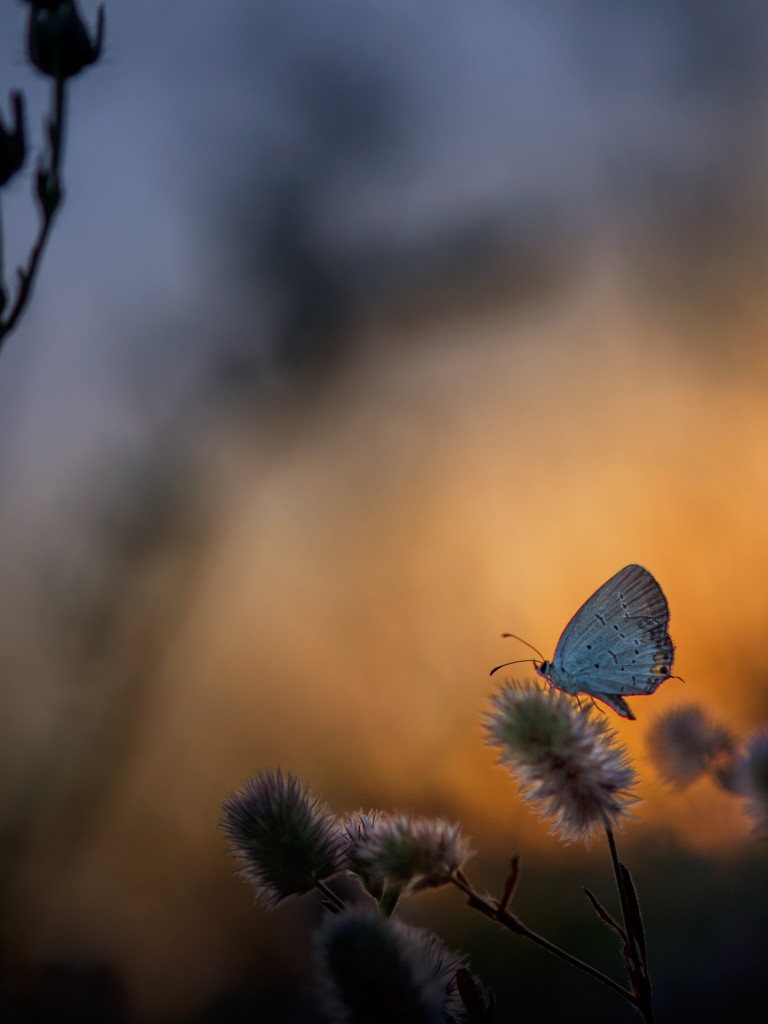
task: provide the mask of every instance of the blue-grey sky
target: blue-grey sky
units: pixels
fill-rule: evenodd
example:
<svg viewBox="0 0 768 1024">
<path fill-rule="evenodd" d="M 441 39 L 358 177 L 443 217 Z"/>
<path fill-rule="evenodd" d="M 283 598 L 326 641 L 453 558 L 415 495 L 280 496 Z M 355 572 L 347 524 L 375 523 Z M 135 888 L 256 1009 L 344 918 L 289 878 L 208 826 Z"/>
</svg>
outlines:
<svg viewBox="0 0 768 1024">
<path fill-rule="evenodd" d="M 599 237 L 628 222 L 654 220 L 653 200 L 728 175 L 742 192 L 756 188 L 766 159 L 761 117 L 766 97 L 766 75 L 761 58 L 768 20 L 753 4 L 612 4 L 597 0 L 575 6 L 563 2 L 430 0 L 415 6 L 402 0 L 261 2 L 166 3 L 136 0 L 129 4 L 107 4 L 107 44 L 103 62 L 73 83 L 66 167 L 67 197 L 39 280 L 33 308 L 3 358 L 1 387 L 23 392 L 33 411 L 20 430 L 39 432 L 41 411 L 33 396 L 44 393 L 47 416 L 86 420 L 114 407 L 103 378 L 119 352 L 136 348 L 151 358 L 164 352 L 163 333 L 220 321 L 227 307 L 228 202 L 258 205 L 280 177 L 322 176 L 322 212 L 335 234 L 355 245 L 423 237 L 453 224 L 534 210 L 560 226 Z M 19 85 L 28 93 L 30 132 L 38 141 L 46 84 L 24 64 L 21 38 L 27 7 L 8 1 L 0 12 L 0 95 Z M 4 202 L 10 265 L 29 234 L 29 162 Z M 378 143 L 354 144 L 373 121 L 382 136 Z M 185 371 L 163 366 L 172 395 Z M 96 3 L 81 4 L 92 25 Z"/>
</svg>

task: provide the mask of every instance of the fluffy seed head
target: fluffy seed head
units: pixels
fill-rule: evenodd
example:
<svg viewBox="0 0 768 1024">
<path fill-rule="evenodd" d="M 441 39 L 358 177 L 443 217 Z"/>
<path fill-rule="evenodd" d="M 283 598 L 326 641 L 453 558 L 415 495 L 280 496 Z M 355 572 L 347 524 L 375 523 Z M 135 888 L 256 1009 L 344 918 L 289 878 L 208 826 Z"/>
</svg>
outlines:
<svg viewBox="0 0 768 1024">
<path fill-rule="evenodd" d="M 455 985 L 456 971 L 466 963 L 461 956 L 448 950 L 437 936 L 427 930 L 407 926 L 395 919 L 358 908 L 331 917 L 320 934 L 316 948 L 316 961 L 320 996 L 330 1020 L 338 1024 L 440 1024 L 461 1019 L 462 1013 Z"/>
<path fill-rule="evenodd" d="M 363 877 L 382 884 L 387 883 L 415 891 L 448 883 L 470 854 L 468 843 L 460 834 L 460 822 L 453 825 L 442 819 L 424 819 L 404 814 L 387 815 L 373 812 L 367 816 L 360 813 L 345 821 L 346 834 L 350 837 L 347 858 L 350 869 Z"/>
<path fill-rule="evenodd" d="M 683 789 L 704 772 L 712 772 L 721 784 L 731 790 L 736 742 L 727 729 L 711 720 L 704 710 L 694 704 L 673 710 L 657 719 L 648 734 L 648 749 L 663 778 Z"/>
<path fill-rule="evenodd" d="M 490 697 L 495 709 L 484 717 L 488 743 L 500 749 L 499 762 L 505 764 L 517 781 L 521 796 L 536 806 L 541 817 L 552 819 L 551 831 L 559 834 L 566 843 L 583 837 L 588 840 L 592 831 L 604 825 L 617 825 L 628 813 L 628 806 L 638 800 L 632 791 L 637 779 L 628 754 L 604 719 L 595 717 L 591 707 L 577 708 L 567 694 L 554 690 L 544 690 L 535 683 L 506 683 L 500 692 Z"/>
<path fill-rule="evenodd" d="M 365 862 L 361 859 L 360 854 L 370 842 L 378 823 L 382 816 L 382 812 L 375 810 L 369 810 L 366 814 L 363 810 L 346 815 L 342 820 L 340 828 L 343 839 L 345 860 L 347 868 L 355 874 L 364 874 L 366 867 Z"/>
<path fill-rule="evenodd" d="M 344 865 L 349 871 L 357 876 L 366 890 L 378 903 L 384 894 L 384 880 L 369 875 L 367 864 L 360 854 L 370 842 L 377 823 L 383 814 L 377 810 L 369 810 L 366 814 L 362 810 L 347 815 L 341 820 L 340 829 Z"/>
<path fill-rule="evenodd" d="M 341 868 L 341 845 L 337 822 L 324 803 L 317 799 L 291 774 L 284 775 L 279 768 L 262 772 L 250 778 L 238 789 L 232 792 L 223 805 L 222 830 L 232 842 L 231 852 L 242 862 L 240 872 L 254 887 L 256 901 L 271 908 L 287 897 L 311 890 L 317 881 L 332 875 Z"/>
<path fill-rule="evenodd" d="M 755 736 L 749 743 L 741 765 L 741 777 L 743 781 L 743 790 L 750 799 L 746 810 L 756 819 L 758 830 L 768 832 L 768 732 L 764 732 Z"/>
</svg>

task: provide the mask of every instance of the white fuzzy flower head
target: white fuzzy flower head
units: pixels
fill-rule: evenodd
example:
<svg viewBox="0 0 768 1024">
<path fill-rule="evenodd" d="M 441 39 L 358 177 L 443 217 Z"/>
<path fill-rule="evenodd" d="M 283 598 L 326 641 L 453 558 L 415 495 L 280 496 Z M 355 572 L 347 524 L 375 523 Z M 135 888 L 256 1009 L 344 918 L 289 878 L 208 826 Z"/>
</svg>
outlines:
<svg viewBox="0 0 768 1024">
<path fill-rule="evenodd" d="M 370 810 L 366 813 L 361 810 L 347 815 L 342 819 L 340 827 L 344 846 L 346 865 L 350 871 L 356 874 L 362 874 L 366 865 L 360 858 L 360 853 L 369 844 L 376 829 L 377 824 L 382 817 L 382 812 L 375 810 Z"/>
<path fill-rule="evenodd" d="M 518 783 L 521 796 L 536 806 L 542 818 L 552 819 L 552 830 L 566 842 L 589 838 L 593 830 L 619 824 L 628 813 L 628 806 L 638 800 L 632 791 L 637 779 L 628 754 L 604 719 L 595 717 L 591 707 L 578 708 L 566 694 L 527 682 L 505 684 L 500 693 L 490 696 L 495 709 L 484 717 L 488 743 L 500 749 L 499 763 L 506 765 Z"/>
<path fill-rule="evenodd" d="M 442 1024 L 463 1018 L 455 983 L 457 969 L 465 965 L 464 959 L 446 948 L 438 937 L 427 930 L 408 926 L 398 921 L 367 910 L 353 909 L 331 917 L 320 934 L 316 948 L 316 959 L 320 998 L 330 1021 L 339 1024 Z"/>
<path fill-rule="evenodd" d="M 647 740 L 649 752 L 662 776 L 668 781 L 683 789 L 704 772 L 712 772 L 724 787 L 733 788 L 732 777 L 736 744 L 728 730 L 716 723 L 698 706 L 690 705 L 673 710 L 658 718 L 650 729 Z"/>
<path fill-rule="evenodd" d="M 347 858 L 349 869 L 366 879 L 412 891 L 447 884 L 470 855 L 468 843 L 460 834 L 460 823 L 451 824 L 442 819 L 421 819 L 409 814 L 385 814 L 370 811 L 369 815 L 357 814 L 345 821 L 346 834 L 351 837 Z"/>
<path fill-rule="evenodd" d="M 259 773 L 249 779 L 223 803 L 222 830 L 233 843 L 232 851 L 243 863 L 240 872 L 253 886 L 257 901 L 271 908 L 289 896 L 310 891 L 321 880 L 335 873 L 341 866 L 341 844 L 337 822 L 324 803 L 317 799 L 291 774 L 284 775 L 279 768 Z"/>
<path fill-rule="evenodd" d="M 366 814 L 362 810 L 348 815 L 340 822 L 340 833 L 344 862 L 347 869 L 358 877 L 366 890 L 378 901 L 383 897 L 385 880 L 369 875 L 367 864 L 361 853 L 369 844 L 382 813 L 377 810 L 369 810 Z"/>
</svg>

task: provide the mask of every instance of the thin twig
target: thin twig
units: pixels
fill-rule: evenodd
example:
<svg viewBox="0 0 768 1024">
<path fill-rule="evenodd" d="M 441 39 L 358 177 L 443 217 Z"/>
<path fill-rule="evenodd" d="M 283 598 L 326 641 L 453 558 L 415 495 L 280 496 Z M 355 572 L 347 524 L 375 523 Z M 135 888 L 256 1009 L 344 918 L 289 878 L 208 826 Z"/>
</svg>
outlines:
<svg viewBox="0 0 768 1024">
<path fill-rule="evenodd" d="M 315 886 L 329 904 L 333 906 L 338 911 L 342 911 L 346 909 L 346 904 L 338 895 L 321 881 L 315 879 Z"/>
<path fill-rule="evenodd" d="M 609 926 L 621 939 L 623 943 L 627 943 L 627 936 L 625 931 L 621 926 L 600 903 L 592 892 L 588 888 L 584 887 L 584 891 L 594 909 L 603 922 Z"/>
<path fill-rule="evenodd" d="M 18 288 L 15 300 L 8 316 L 4 321 L 0 316 L 0 351 L 4 343 L 4 339 L 12 332 L 25 308 L 30 297 L 34 281 L 53 221 L 61 201 L 61 184 L 60 169 L 63 146 L 66 112 L 66 80 L 58 77 L 54 83 L 53 111 L 48 126 L 50 153 L 48 167 L 44 159 L 38 170 L 38 183 L 42 174 L 47 175 L 49 183 L 55 190 L 56 200 L 45 204 L 41 198 L 41 219 L 38 235 L 28 257 L 26 267 L 17 268 Z"/>
<path fill-rule="evenodd" d="M 544 949 L 599 981 L 634 1005 L 639 1006 L 637 997 L 607 975 L 552 943 L 542 936 L 529 929 L 514 915 L 495 901 L 491 902 L 480 896 L 461 872 L 457 872 L 451 880 L 467 896 L 469 905 L 489 918 L 519 935 L 530 940 Z"/>
<path fill-rule="evenodd" d="M 0 291 L 5 298 L 4 260 L 3 218 L 2 209 L 2 194 L 0 191 Z M 0 307 L 0 330 L 2 326 L 2 315 L 3 309 Z"/>
<path fill-rule="evenodd" d="M 519 876 L 519 867 L 520 861 L 519 854 L 516 853 L 511 860 L 511 867 L 510 872 L 506 880 L 504 889 L 500 903 L 500 910 L 506 910 L 510 903 L 516 887 Z"/>
</svg>

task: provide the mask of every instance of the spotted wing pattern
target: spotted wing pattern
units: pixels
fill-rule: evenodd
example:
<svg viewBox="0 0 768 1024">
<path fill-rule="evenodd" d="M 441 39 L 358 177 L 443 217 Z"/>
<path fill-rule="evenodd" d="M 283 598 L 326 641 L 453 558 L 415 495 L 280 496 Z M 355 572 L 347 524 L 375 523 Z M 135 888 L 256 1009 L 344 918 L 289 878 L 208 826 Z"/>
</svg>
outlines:
<svg viewBox="0 0 768 1024">
<path fill-rule="evenodd" d="M 584 692 L 604 701 L 625 717 L 634 717 L 621 695 L 650 694 L 670 675 L 675 649 L 668 633 L 669 608 L 661 587 L 647 570 L 638 565 L 628 565 L 600 587 L 574 615 L 560 637 L 550 669 L 549 677 L 552 684 L 571 693 Z"/>
</svg>

